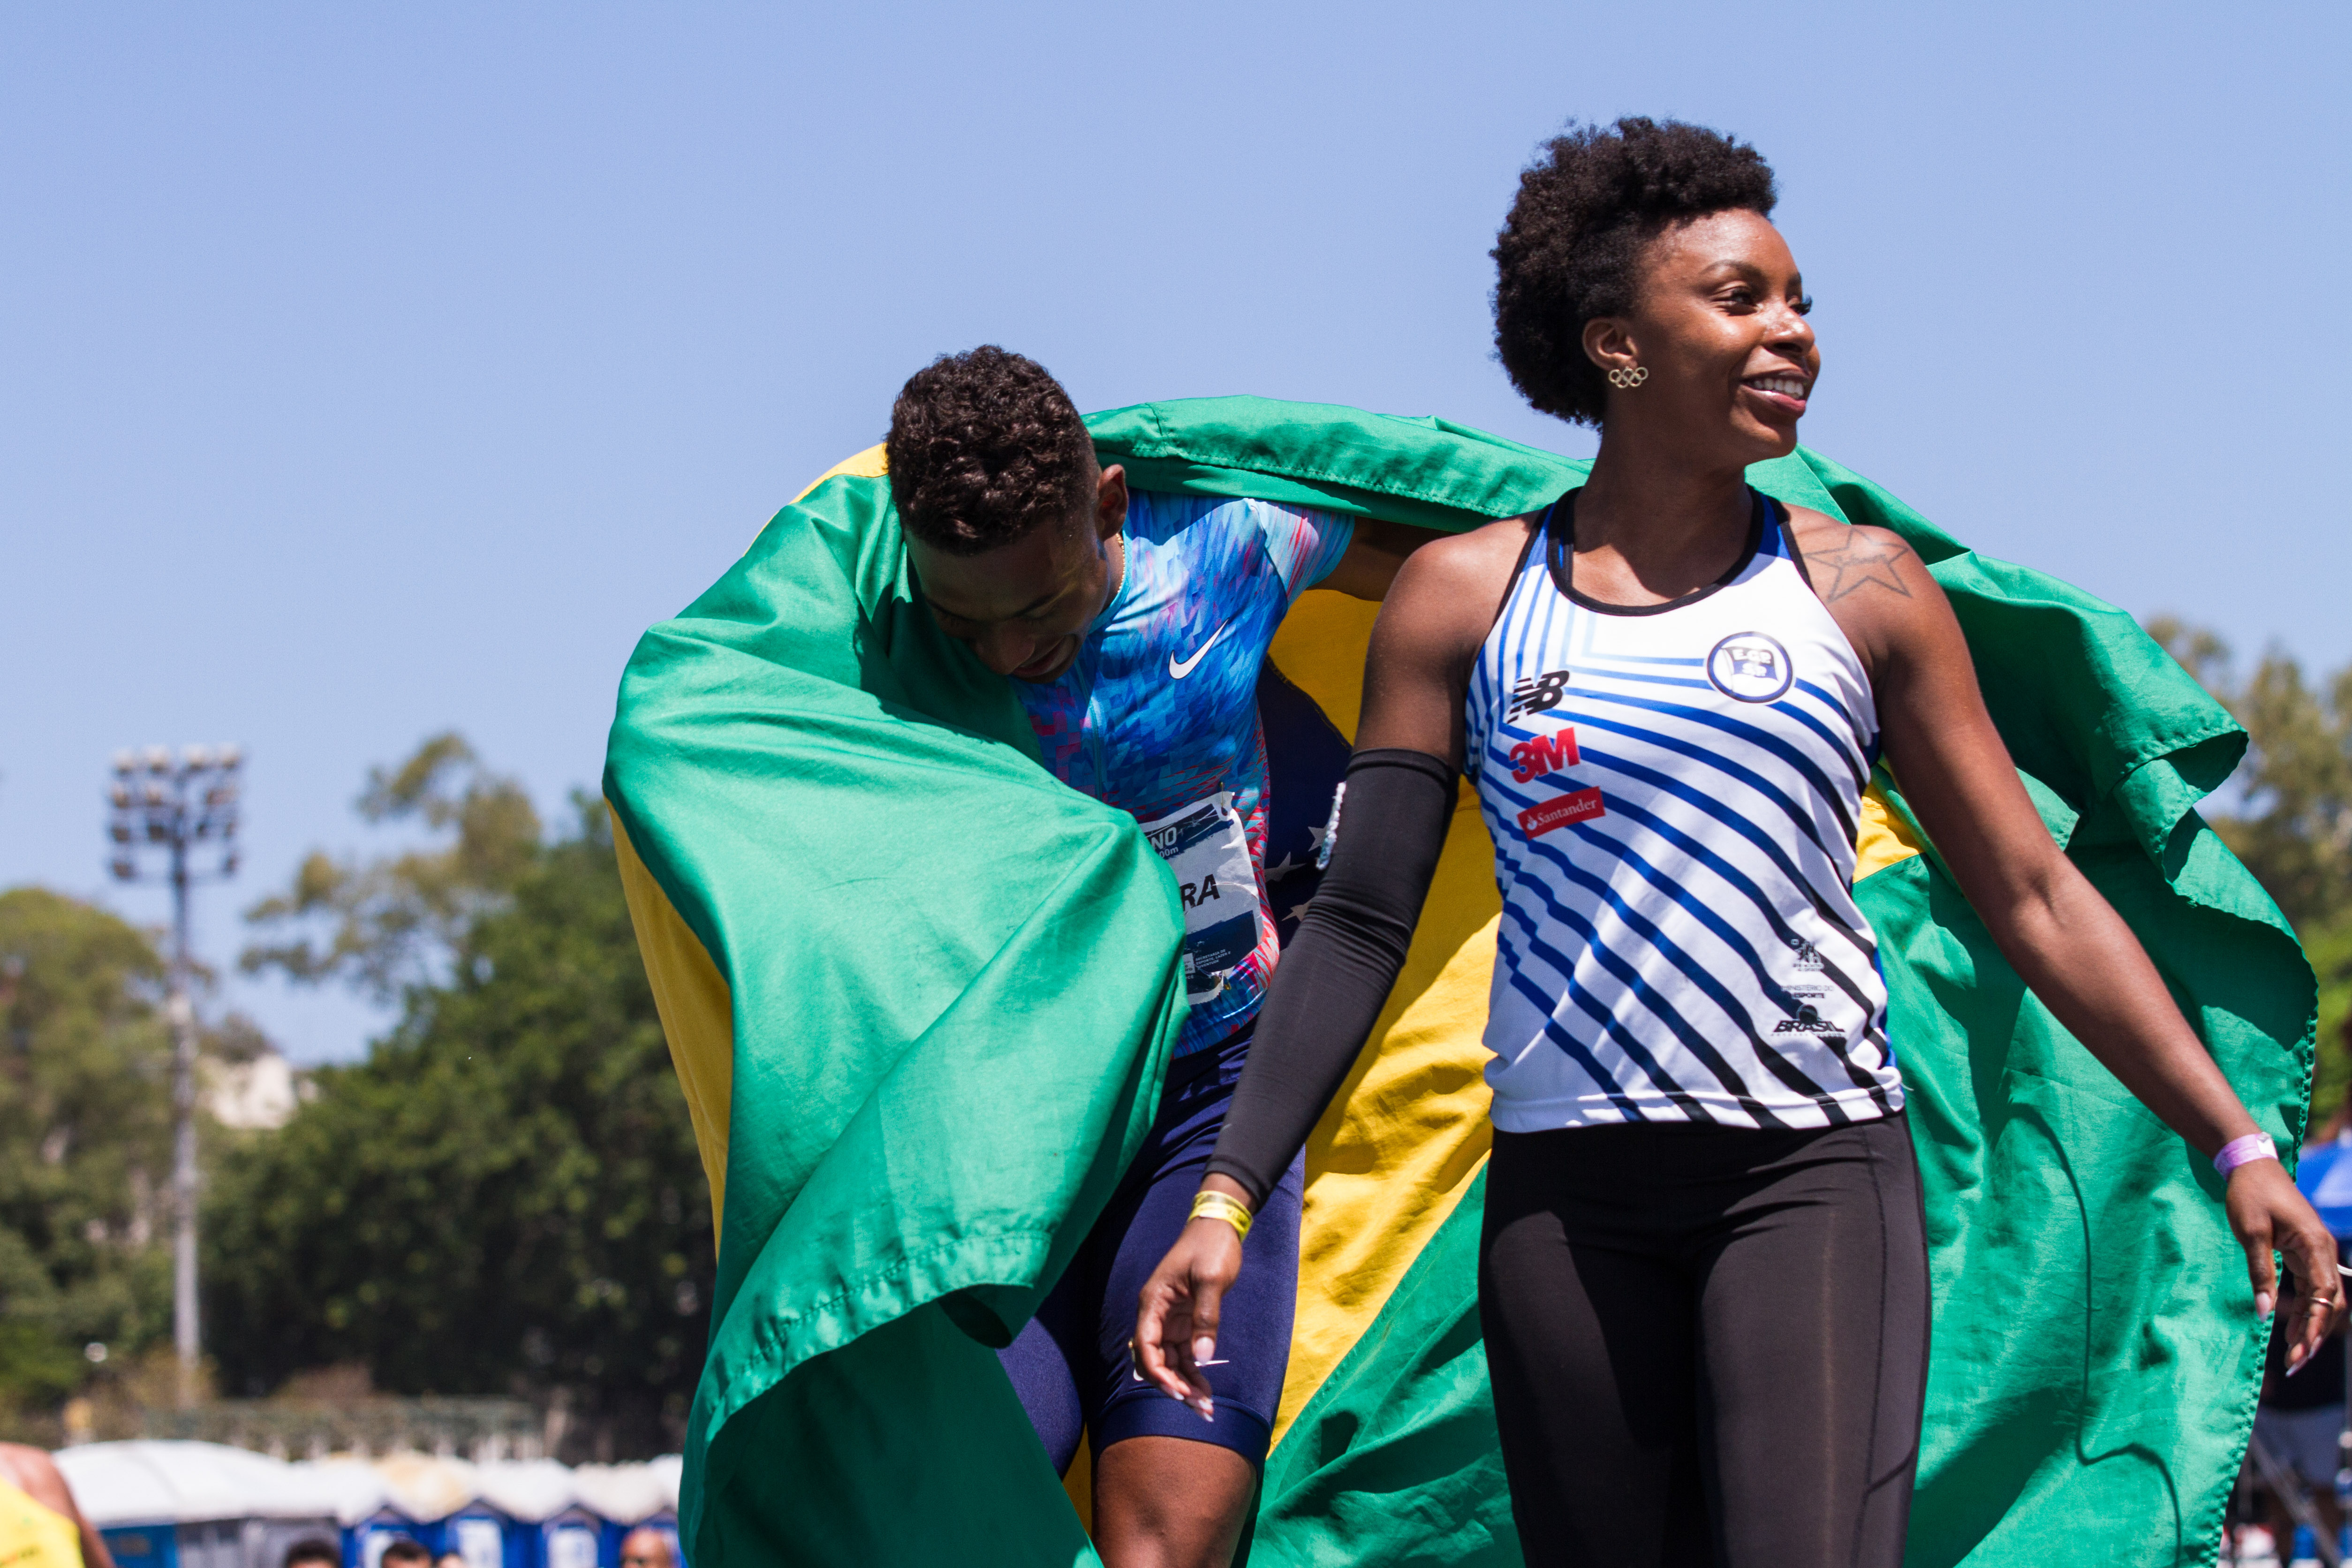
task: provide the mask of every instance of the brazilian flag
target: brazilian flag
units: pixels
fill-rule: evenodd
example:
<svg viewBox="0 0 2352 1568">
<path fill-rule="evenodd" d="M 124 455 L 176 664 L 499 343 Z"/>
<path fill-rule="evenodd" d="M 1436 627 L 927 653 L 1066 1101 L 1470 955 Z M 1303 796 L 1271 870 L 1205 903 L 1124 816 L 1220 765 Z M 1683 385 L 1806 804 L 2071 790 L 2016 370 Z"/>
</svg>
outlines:
<svg viewBox="0 0 2352 1568">
<path fill-rule="evenodd" d="M 1175 889 L 1131 819 L 1052 780 L 1012 690 L 940 632 L 913 592 L 878 447 L 824 474 L 692 606 L 645 635 L 624 676 L 604 779 L 629 903 L 708 1170 L 721 1243 L 710 1352 L 691 1413 L 681 1526 L 698 1565 L 1090 1563 L 1084 1471 L 1055 1478 L 994 1359 L 1071 1257 L 1144 1133 L 1183 1005 Z M 1926 1189 L 1935 1298 L 1934 1345 L 1909 1560 L 1917 1565 L 2209 1563 L 2253 1412 L 2263 1337 L 2210 1167 L 2135 1101 L 2024 988 L 1953 885 L 1889 775 L 1866 798 L 1856 894 L 1877 931 Z M 1465 788 L 1402 982 L 1309 1149 L 1297 1335 L 1250 1554 L 1253 1564 L 1517 1564 L 1474 1300 L 1487 1121 L 1480 1040 L 1499 908 L 1486 832 Z M 2044 575 L 1974 554 L 1866 479 L 1803 449 L 1750 475 L 1779 499 L 1901 532 L 1952 596 L 1993 716 L 2053 837 L 2132 924 L 2225 1073 L 2283 1148 L 2298 1142 L 2308 1093 L 2315 986 L 2288 926 L 2194 811 L 2242 755 L 2245 735 L 2126 615 Z M 1442 421 L 1243 397 L 1141 405 L 1089 419 L 1099 454 L 1143 489 L 1276 500 L 1454 531 L 1535 509 L 1578 481 L 1585 466 Z M 1262 687 L 1279 817 L 1314 818 L 1356 721 L 1370 606 L 1313 590 L 1285 622 Z"/>
</svg>

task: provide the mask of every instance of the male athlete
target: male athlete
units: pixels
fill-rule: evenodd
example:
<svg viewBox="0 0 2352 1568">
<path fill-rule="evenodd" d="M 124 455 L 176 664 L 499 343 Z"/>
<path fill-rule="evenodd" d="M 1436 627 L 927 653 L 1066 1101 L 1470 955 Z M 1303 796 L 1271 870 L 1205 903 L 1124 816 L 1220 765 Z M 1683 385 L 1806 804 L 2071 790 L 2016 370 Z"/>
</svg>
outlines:
<svg viewBox="0 0 2352 1568">
<path fill-rule="evenodd" d="M 1002 1360 L 1057 1468 L 1066 1471 L 1085 1431 L 1094 1454 L 1094 1537 L 1108 1568 L 1167 1564 L 1223 1568 L 1238 1545 L 1279 1400 L 1292 1328 L 1303 1169 L 1296 1161 L 1245 1232 L 1243 1281 L 1225 1300 L 1212 1398 L 1191 1406 L 1133 1377 L 1128 1350 L 1139 1289 L 1183 1227 L 1235 1082 L 1278 945 L 1265 876 L 1272 790 L 1260 709 L 1261 668 L 1269 642 L 1298 593 L 1317 585 L 1377 600 L 1422 531 L 1282 505 L 1129 491 L 1121 467 L 1100 468 L 1078 413 L 1057 383 L 1034 362 L 992 346 L 940 359 L 908 380 L 897 401 L 885 450 L 915 581 L 942 628 L 1013 684 L 1036 731 L 1045 765 L 1067 784 L 1134 814 L 1175 875 L 1185 918 L 1183 969 L 1190 1006 L 1150 1138 L 1063 1278 Z M 1289 692 L 1269 671 L 1269 709 Z"/>
</svg>

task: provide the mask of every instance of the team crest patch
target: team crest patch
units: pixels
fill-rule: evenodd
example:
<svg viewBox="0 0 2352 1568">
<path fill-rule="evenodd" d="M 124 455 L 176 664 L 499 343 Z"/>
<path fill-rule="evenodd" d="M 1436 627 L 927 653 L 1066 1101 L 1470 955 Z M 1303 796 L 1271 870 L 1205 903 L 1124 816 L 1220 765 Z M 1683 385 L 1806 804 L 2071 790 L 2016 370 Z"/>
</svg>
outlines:
<svg viewBox="0 0 2352 1568">
<path fill-rule="evenodd" d="M 1760 703 L 1775 701 L 1787 692 L 1793 681 L 1793 669 L 1788 652 L 1777 639 L 1759 632 L 1739 632 L 1725 637 L 1716 645 L 1706 662 L 1709 681 L 1726 695 L 1742 702 Z"/>
<path fill-rule="evenodd" d="M 1554 798 L 1521 811 L 1517 816 L 1522 833 L 1530 838 L 1573 823 L 1606 815 L 1601 790 L 1596 786 Z"/>
</svg>

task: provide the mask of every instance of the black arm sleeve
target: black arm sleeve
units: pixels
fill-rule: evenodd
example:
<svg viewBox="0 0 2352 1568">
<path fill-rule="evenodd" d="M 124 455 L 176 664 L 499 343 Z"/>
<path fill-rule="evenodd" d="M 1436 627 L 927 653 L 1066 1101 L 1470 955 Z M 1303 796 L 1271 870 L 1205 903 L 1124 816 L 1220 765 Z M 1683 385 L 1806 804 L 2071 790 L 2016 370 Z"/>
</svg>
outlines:
<svg viewBox="0 0 2352 1568">
<path fill-rule="evenodd" d="M 1329 865 L 1275 973 L 1242 1076 L 1207 1170 L 1237 1181 L 1259 1205 L 1307 1137 L 1360 1051 L 1404 963 L 1454 812 L 1457 777 L 1444 761 L 1423 752 L 1399 748 L 1357 752 L 1349 761 Z"/>
</svg>

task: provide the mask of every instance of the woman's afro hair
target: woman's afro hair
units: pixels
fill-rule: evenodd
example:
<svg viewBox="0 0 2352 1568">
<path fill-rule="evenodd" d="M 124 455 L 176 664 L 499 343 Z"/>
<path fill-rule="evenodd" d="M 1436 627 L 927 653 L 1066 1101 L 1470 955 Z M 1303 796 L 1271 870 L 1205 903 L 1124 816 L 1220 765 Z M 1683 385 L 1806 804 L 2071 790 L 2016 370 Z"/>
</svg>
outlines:
<svg viewBox="0 0 2352 1568">
<path fill-rule="evenodd" d="M 1772 172 L 1755 149 L 1713 131 L 1682 122 L 1625 117 L 1611 127 L 1578 126 L 1552 141 L 1521 177 L 1519 192 L 1491 253 L 1498 269 L 1494 302 L 1497 354 L 1515 385 L 1534 407 L 1571 421 L 1600 425 L 1605 403 L 1605 374 L 1585 353 L 1580 338 L 1587 321 L 1628 311 L 1636 301 L 1639 265 L 1648 242 L 1675 222 L 1738 208 L 1769 216 L 1777 200 Z"/>
<path fill-rule="evenodd" d="M 940 358 L 908 380 L 896 400 L 885 447 L 891 492 L 906 534 L 948 554 L 972 555 L 1010 543 L 1043 523 L 1066 521 L 1091 509 L 1094 480 L 1092 442 L 1071 400 L 1054 377 L 1034 361 L 992 344 Z"/>
</svg>

